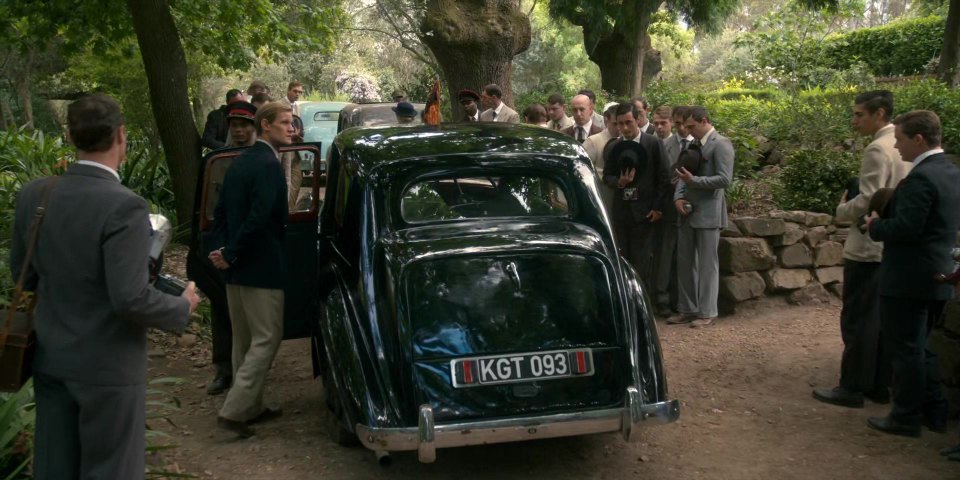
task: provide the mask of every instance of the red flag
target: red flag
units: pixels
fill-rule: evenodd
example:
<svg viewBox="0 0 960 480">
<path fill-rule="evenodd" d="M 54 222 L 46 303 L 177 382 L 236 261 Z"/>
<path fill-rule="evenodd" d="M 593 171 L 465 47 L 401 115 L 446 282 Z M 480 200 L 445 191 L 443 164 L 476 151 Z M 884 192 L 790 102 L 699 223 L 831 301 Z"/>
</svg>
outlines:
<svg viewBox="0 0 960 480">
<path fill-rule="evenodd" d="M 440 90 L 440 83 L 439 78 L 437 78 L 432 88 L 424 110 L 424 124 L 439 126 L 441 121 L 440 104 L 441 95 Z"/>
</svg>

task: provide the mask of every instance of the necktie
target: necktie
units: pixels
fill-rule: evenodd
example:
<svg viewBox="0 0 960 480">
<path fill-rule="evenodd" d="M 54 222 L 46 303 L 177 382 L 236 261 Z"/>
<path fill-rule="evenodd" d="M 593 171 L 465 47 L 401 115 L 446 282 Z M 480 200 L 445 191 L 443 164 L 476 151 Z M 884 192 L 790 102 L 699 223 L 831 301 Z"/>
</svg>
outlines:
<svg viewBox="0 0 960 480">
<path fill-rule="evenodd" d="M 681 151 L 683 151 L 687 149 L 688 148 L 689 140 L 685 138 L 683 139 L 681 139 Z"/>
<path fill-rule="evenodd" d="M 496 111 L 492 111 L 492 121 L 496 121 L 497 113 Z"/>
<path fill-rule="evenodd" d="M 585 135 L 584 128 L 582 127 L 577 127 L 577 140 L 579 143 L 583 143 L 585 139 Z"/>
</svg>

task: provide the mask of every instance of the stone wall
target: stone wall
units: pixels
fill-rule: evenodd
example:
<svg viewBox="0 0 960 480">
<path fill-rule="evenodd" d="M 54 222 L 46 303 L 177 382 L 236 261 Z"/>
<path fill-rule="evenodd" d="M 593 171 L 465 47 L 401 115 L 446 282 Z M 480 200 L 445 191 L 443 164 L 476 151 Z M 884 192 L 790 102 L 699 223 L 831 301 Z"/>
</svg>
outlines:
<svg viewBox="0 0 960 480">
<path fill-rule="evenodd" d="M 843 268 L 843 246 L 849 226 L 835 225 L 831 215 L 808 212 L 773 212 L 767 217 L 733 217 L 721 235 L 719 253 L 721 275 L 720 288 L 720 305 L 723 312 L 732 313 L 738 303 L 768 294 L 783 294 L 791 304 L 803 304 L 829 301 L 831 296 L 839 297 L 842 292 Z"/>
<path fill-rule="evenodd" d="M 788 302 L 798 304 L 826 302 L 842 296 L 843 283 L 843 246 L 850 225 L 836 224 L 830 215 L 808 212 L 793 211 L 789 212 L 772 212 L 767 218 L 744 217 L 732 218 L 720 237 L 719 256 L 721 273 L 719 306 L 723 314 L 734 313 L 737 303 L 767 295 L 785 295 Z M 945 389 L 954 417 L 960 412 L 960 299 L 955 299 L 946 305 L 943 325 L 932 332 L 930 339 L 931 348 L 938 353 Z"/>
</svg>

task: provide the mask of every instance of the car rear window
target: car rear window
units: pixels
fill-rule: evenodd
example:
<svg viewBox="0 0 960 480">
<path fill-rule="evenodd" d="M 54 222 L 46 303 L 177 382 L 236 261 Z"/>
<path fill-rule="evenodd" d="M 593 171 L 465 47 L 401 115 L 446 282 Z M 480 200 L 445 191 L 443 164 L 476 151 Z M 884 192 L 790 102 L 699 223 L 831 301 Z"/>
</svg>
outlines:
<svg viewBox="0 0 960 480">
<path fill-rule="evenodd" d="M 313 117 L 314 121 L 338 121 L 340 116 L 339 111 L 321 111 L 315 113 Z"/>
<path fill-rule="evenodd" d="M 511 175 L 443 178 L 414 183 L 405 190 L 401 198 L 401 216 L 406 223 L 413 223 L 494 217 L 561 216 L 567 215 L 570 209 L 566 194 L 560 184 L 547 177 L 513 174 Z"/>
</svg>

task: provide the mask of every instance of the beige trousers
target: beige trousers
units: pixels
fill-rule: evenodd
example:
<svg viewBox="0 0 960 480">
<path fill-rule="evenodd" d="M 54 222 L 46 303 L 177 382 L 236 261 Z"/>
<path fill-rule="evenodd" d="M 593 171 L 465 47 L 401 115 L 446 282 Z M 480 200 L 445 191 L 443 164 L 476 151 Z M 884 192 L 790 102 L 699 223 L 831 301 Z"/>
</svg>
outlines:
<svg viewBox="0 0 960 480">
<path fill-rule="evenodd" d="M 244 422 L 258 416 L 263 410 L 263 391 L 266 377 L 277 352 L 283 333 L 284 290 L 269 289 L 227 284 L 226 289 L 227 297 L 233 332 L 232 364 L 233 370 L 233 384 L 219 413 L 221 417 L 236 421 Z"/>
</svg>

